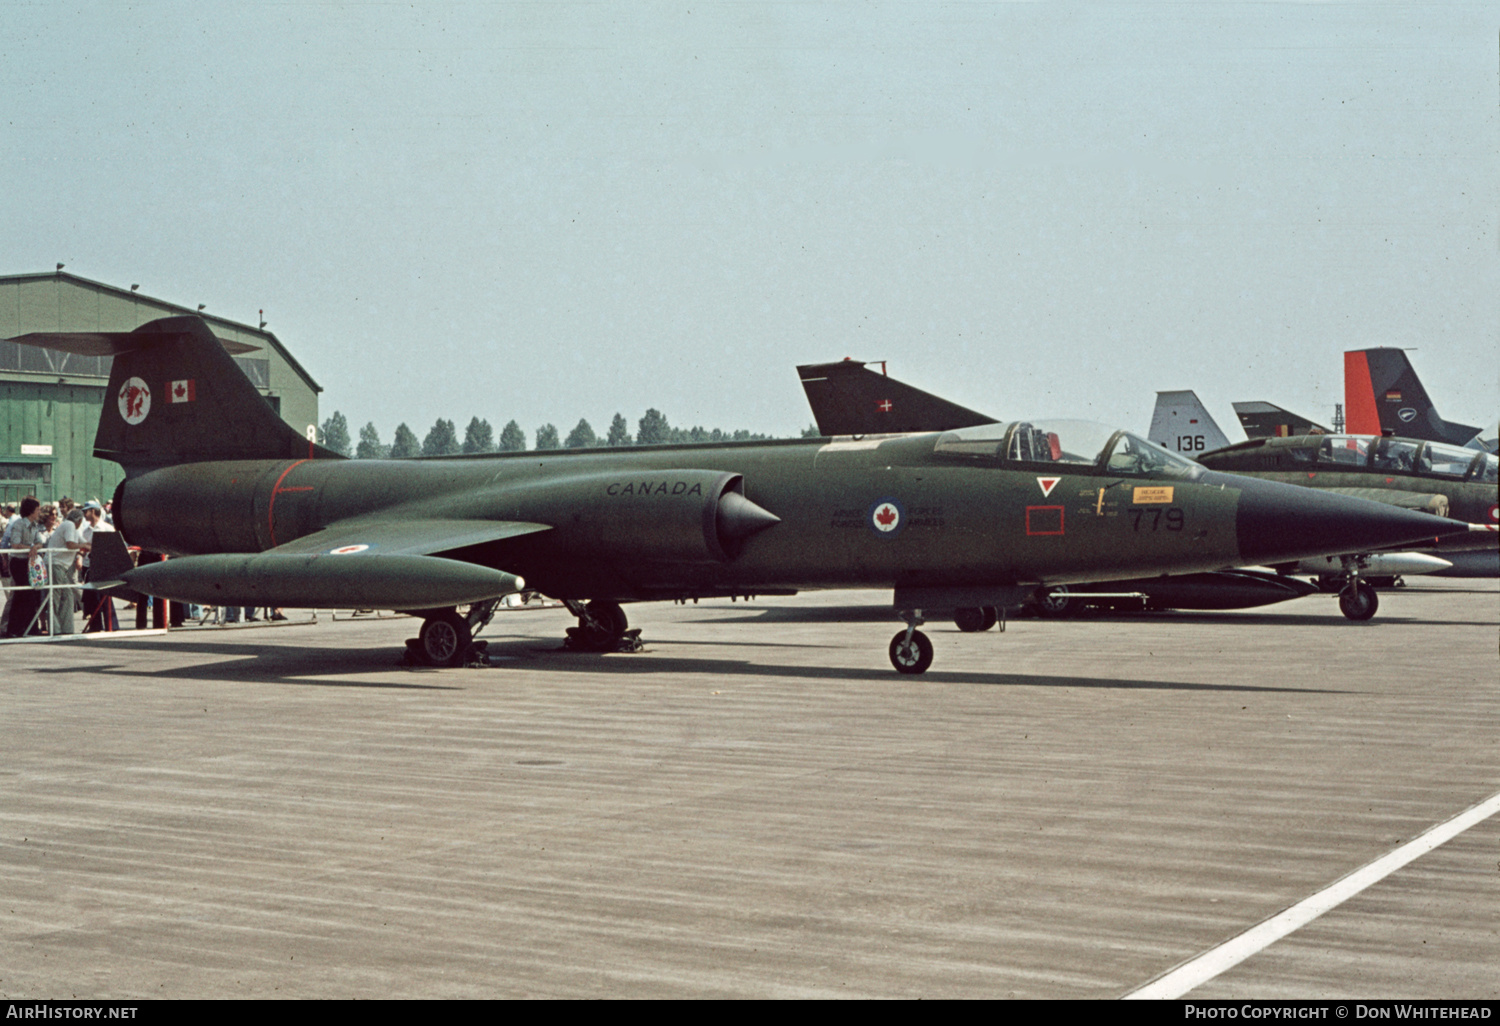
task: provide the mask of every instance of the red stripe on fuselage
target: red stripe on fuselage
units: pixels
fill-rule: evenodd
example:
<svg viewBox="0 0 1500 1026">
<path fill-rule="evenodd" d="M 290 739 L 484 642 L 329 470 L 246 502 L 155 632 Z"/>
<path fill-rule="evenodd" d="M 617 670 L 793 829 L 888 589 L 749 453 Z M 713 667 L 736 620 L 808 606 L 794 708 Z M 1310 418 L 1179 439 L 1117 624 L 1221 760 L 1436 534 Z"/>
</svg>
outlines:
<svg viewBox="0 0 1500 1026">
<path fill-rule="evenodd" d="M 313 490 L 311 486 L 282 489 L 282 483 L 292 470 L 308 460 L 298 460 L 289 465 L 283 472 L 271 490 L 268 507 L 268 531 L 272 548 L 277 545 L 274 529 L 274 508 L 276 497 L 281 491 L 304 491 Z"/>
</svg>

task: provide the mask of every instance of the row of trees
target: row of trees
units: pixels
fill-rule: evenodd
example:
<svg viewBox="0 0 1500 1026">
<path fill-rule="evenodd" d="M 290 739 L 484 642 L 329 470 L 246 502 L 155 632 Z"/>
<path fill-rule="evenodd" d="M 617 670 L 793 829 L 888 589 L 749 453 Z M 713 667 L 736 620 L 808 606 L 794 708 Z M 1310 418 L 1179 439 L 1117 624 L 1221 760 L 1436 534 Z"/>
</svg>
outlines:
<svg viewBox="0 0 1500 1026">
<path fill-rule="evenodd" d="M 342 455 L 364 458 L 427 456 L 522 451 L 528 449 L 526 432 L 512 419 L 501 430 L 497 441 L 489 421 L 476 417 L 471 419 L 460 442 L 454 421 L 439 419 L 420 442 L 406 423 L 398 425 L 390 445 L 383 443 L 372 421 L 360 429 L 357 446 L 351 438 L 348 422 L 341 412 L 335 411 L 322 425 L 319 442 Z M 581 419 L 564 440 L 554 424 L 544 424 L 535 431 L 534 450 L 632 446 L 652 444 L 766 440 L 772 436 L 741 430 L 730 432 L 698 426 L 686 429 L 672 427 L 661 412 L 652 408 L 639 420 L 633 437 L 624 416 L 616 412 L 605 436 L 600 437 L 586 419 Z M 817 437 L 816 429 L 812 427 L 803 432 L 803 437 Z"/>
</svg>

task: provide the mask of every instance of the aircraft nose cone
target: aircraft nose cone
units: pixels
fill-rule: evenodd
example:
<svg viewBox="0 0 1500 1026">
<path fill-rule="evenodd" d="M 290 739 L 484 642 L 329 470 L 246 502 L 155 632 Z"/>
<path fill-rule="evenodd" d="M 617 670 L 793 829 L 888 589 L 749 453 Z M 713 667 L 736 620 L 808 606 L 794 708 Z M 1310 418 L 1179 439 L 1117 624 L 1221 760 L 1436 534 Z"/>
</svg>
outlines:
<svg viewBox="0 0 1500 1026">
<path fill-rule="evenodd" d="M 1362 553 L 1399 546 L 1430 545 L 1439 536 L 1467 530 L 1464 524 L 1425 513 L 1327 491 L 1259 480 L 1213 475 L 1227 485 L 1241 489 L 1236 524 L 1238 547 L 1246 565 L 1267 564 L 1319 555 Z"/>
</svg>

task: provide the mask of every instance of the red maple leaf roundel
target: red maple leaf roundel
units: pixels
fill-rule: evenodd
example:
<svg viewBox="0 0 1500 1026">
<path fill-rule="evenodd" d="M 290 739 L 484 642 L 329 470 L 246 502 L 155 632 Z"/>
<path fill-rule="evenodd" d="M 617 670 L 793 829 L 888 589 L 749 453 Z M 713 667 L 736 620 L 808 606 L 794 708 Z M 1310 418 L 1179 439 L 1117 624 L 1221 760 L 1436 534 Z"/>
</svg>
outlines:
<svg viewBox="0 0 1500 1026">
<path fill-rule="evenodd" d="M 895 499 L 878 499 L 869 509 L 867 523 L 872 530 L 882 537 L 892 537 L 902 530 L 903 522 L 903 511 L 901 506 Z"/>
</svg>

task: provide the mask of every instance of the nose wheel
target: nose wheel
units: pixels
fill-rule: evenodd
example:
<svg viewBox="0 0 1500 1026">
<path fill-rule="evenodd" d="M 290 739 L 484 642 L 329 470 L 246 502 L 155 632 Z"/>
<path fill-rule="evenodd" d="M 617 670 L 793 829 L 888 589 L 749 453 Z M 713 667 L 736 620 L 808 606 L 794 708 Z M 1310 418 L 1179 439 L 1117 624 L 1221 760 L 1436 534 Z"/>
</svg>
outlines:
<svg viewBox="0 0 1500 1026">
<path fill-rule="evenodd" d="M 931 642 L 923 632 L 915 630 L 898 632 L 892 640 L 889 647 L 889 656 L 893 666 L 899 672 L 905 674 L 920 674 L 926 671 L 933 662 L 934 650 Z"/>
<path fill-rule="evenodd" d="M 1344 616 L 1352 621 L 1360 622 L 1369 620 L 1375 615 L 1379 604 L 1378 596 L 1374 587 L 1364 580 L 1356 580 L 1348 585 L 1339 595 L 1339 607 Z"/>
<path fill-rule="evenodd" d="M 897 671 L 904 674 L 921 674 L 929 668 L 933 660 L 934 650 L 931 641 L 917 627 L 924 622 L 921 610 L 903 610 L 900 614 L 907 623 L 907 628 L 894 636 L 889 647 L 889 656 L 892 664 Z"/>
</svg>

